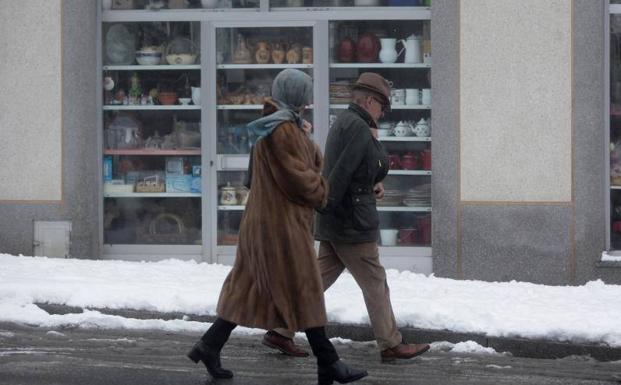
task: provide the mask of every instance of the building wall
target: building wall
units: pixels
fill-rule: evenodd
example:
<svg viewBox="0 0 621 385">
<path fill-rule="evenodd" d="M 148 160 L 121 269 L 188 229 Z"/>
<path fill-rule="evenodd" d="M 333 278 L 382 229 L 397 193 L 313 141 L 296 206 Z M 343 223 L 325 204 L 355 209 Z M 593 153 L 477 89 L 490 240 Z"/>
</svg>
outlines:
<svg viewBox="0 0 621 385">
<path fill-rule="evenodd" d="M 444 96 L 434 101 L 433 162 L 433 250 L 434 272 L 438 275 L 458 278 L 492 280 L 521 280 L 549 284 L 580 283 L 600 277 L 611 282 L 621 282 L 621 270 L 597 268 L 597 263 L 605 247 L 604 86 L 604 3 L 585 0 L 538 2 L 493 1 L 493 12 L 482 12 L 479 4 L 446 0 L 433 2 L 432 27 L 434 66 L 432 82 L 435 94 Z M 541 93 L 547 96 L 533 105 L 528 93 Z M 549 65 L 560 57 L 573 58 L 572 63 Z M 541 28 L 539 38 L 528 35 L 534 27 Z M 482 33 L 498 31 L 492 40 Z M 520 116 L 531 113 L 536 119 Z M 546 59 L 548 52 L 555 54 Z"/>
<path fill-rule="evenodd" d="M 20 124 L 31 138 L 29 143 L 39 143 L 34 149 L 26 145 L 15 150 L 22 158 L 17 170 L 21 180 L 14 182 L 3 180 L 6 188 L 0 189 L 0 252 L 31 255 L 33 251 L 33 241 L 34 221 L 68 220 L 73 223 L 72 240 L 70 254 L 75 257 L 91 257 L 99 255 L 98 244 L 97 191 L 99 178 L 96 145 L 96 69 L 96 1 L 59 0 L 62 11 L 62 70 L 61 88 L 54 90 L 50 87 L 57 78 L 40 85 L 48 92 L 36 102 L 41 106 L 31 106 L 30 111 L 23 117 Z M 4 28 L 31 26 L 29 32 L 36 42 L 30 41 L 24 36 L 22 57 L 26 63 L 34 61 L 27 59 L 34 53 L 27 48 L 54 44 L 55 38 L 59 36 L 60 20 L 52 20 L 48 23 L 41 23 L 36 12 L 2 13 Z M 38 188 L 32 184 L 33 175 L 27 175 L 29 167 L 46 169 L 49 165 L 58 168 L 62 162 L 62 169 L 51 170 L 37 177 L 48 189 Z M 12 198 L 15 186 L 31 190 L 21 196 L 22 201 L 5 201 Z M 61 115 L 63 120 L 56 134 L 45 125 L 45 120 L 49 118 L 51 128 Z M 47 76 L 59 76 L 47 73 L 49 69 L 38 64 L 31 76 L 36 80 L 36 69 Z M 24 9 L 40 6 L 39 1 L 28 1 L 17 4 Z M 37 84 L 29 84 L 28 71 L 21 78 L 28 87 L 37 87 Z M 5 7 L 15 2 L 9 0 L 0 2 L 0 6 Z M 3 152 L 0 157 L 4 162 L 8 162 L 7 152 Z M 22 134 L 10 126 L 13 136 Z M 20 79 L 16 80 L 15 87 L 21 87 Z M 42 124 L 31 124 L 36 119 L 41 120 Z M 58 141 L 43 139 L 50 135 Z"/>
</svg>

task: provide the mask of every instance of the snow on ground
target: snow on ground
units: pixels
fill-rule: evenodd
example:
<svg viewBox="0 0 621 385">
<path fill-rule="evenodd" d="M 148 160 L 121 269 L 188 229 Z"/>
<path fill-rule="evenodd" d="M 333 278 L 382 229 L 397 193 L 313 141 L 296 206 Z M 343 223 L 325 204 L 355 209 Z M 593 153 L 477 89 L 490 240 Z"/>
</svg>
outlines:
<svg viewBox="0 0 621 385">
<path fill-rule="evenodd" d="M 226 266 L 175 260 L 156 262 L 140 262 L 64 259 L 0 255 L 0 321 L 23 323 L 52 327 L 69 326 L 111 328 L 180 330 L 203 332 L 207 324 L 183 320 L 136 320 L 89 311 L 80 314 L 50 315 L 33 303 L 52 303 L 72 306 L 120 309 L 125 308 L 166 312 L 174 311 L 189 314 L 214 314 L 221 286 L 231 267 Z M 430 329 L 446 329 L 458 332 L 482 333 L 491 336 L 514 336 L 565 341 L 601 343 L 621 347 L 621 286 L 605 284 L 601 281 L 593 281 L 581 286 L 548 286 L 519 282 L 494 283 L 479 281 L 460 281 L 389 269 L 387 273 L 395 316 L 400 327 L 407 326 Z M 368 324 L 368 317 L 361 293 L 351 275 L 345 273 L 326 293 L 326 305 L 329 321 L 347 323 Z M 263 333 L 255 329 L 239 329 L 240 333 Z"/>
<path fill-rule="evenodd" d="M 621 255 L 611 254 L 610 255 L 607 251 L 603 251 L 601 257 L 601 261 L 606 262 L 621 262 Z"/>
</svg>

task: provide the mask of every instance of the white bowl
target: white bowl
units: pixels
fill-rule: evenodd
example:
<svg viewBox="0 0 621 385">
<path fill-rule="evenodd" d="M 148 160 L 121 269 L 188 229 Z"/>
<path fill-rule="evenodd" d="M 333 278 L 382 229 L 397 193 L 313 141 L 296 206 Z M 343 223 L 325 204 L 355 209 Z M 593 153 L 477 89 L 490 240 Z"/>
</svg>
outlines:
<svg viewBox="0 0 621 385">
<path fill-rule="evenodd" d="M 162 53 L 155 51 L 136 51 L 136 61 L 141 65 L 158 65 L 161 61 Z"/>
<path fill-rule="evenodd" d="M 377 130 L 378 136 L 379 137 L 386 137 L 391 135 L 392 131 L 391 129 L 385 129 L 381 128 Z"/>
<path fill-rule="evenodd" d="M 178 99 L 180 103 L 180 104 L 185 105 L 189 105 L 189 103 L 190 103 L 192 99 L 190 98 L 178 98 Z"/>
<path fill-rule="evenodd" d="M 197 58 L 196 54 L 181 53 L 183 54 L 170 54 L 166 55 L 166 61 L 171 65 L 187 65 L 194 64 Z"/>
</svg>

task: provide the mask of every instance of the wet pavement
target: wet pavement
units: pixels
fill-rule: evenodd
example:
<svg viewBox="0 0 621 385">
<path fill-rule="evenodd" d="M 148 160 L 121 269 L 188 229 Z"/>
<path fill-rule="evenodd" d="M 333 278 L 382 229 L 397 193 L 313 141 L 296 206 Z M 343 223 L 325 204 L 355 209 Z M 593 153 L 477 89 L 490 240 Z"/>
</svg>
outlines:
<svg viewBox="0 0 621 385">
<path fill-rule="evenodd" d="M 130 384 L 134 385 L 171 384 L 275 385 L 302 384 L 316 384 L 316 369 L 314 358 L 291 358 L 274 352 L 260 344 L 260 336 L 233 335 L 222 354 L 223 365 L 235 372 L 233 380 L 212 381 L 202 365 L 195 365 L 184 356 L 199 335 L 186 333 L 171 333 L 160 331 L 62 329 L 54 330 L 10 324 L 0 324 L 0 384 L 91 385 Z M 373 343 L 336 343 L 340 356 L 353 366 L 368 369 L 369 377 L 355 383 L 364 385 L 441 384 L 488 384 L 493 385 L 549 384 L 568 385 L 621 384 L 621 362 L 599 362 L 586 357 L 573 357 L 552 360 L 523 358 L 501 355 L 464 354 L 438 351 L 429 352 L 415 359 L 389 364 L 380 363 L 378 352 Z"/>
</svg>

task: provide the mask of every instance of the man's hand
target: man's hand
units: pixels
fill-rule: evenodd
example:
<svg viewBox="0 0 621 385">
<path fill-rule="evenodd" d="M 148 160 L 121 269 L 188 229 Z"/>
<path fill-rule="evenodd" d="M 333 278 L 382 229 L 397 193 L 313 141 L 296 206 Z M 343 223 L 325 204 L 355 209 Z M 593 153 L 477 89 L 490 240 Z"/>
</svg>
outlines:
<svg viewBox="0 0 621 385">
<path fill-rule="evenodd" d="M 382 182 L 378 183 L 374 186 L 374 192 L 376 199 L 380 200 L 383 199 L 384 195 L 384 187 Z"/>
</svg>

